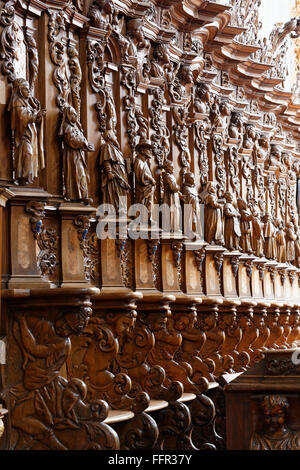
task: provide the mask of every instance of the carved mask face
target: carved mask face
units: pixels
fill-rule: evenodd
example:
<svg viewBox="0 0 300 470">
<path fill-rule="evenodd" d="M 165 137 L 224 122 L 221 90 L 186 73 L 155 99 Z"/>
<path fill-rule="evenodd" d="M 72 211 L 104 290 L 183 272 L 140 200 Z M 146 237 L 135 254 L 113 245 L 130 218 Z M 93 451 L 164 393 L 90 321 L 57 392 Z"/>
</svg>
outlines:
<svg viewBox="0 0 300 470">
<path fill-rule="evenodd" d="M 278 431 L 283 425 L 285 422 L 285 413 L 283 409 L 283 408 L 278 405 L 268 407 L 264 410 L 265 412 L 265 423 L 267 426 L 269 431 L 274 432 Z"/>
</svg>

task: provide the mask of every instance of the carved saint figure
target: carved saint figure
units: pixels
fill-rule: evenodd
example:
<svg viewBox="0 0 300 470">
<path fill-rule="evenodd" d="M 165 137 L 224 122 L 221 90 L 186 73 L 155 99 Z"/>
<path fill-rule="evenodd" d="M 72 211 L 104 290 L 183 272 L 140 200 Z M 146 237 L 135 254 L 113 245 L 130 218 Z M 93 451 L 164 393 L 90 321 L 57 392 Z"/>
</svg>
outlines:
<svg viewBox="0 0 300 470">
<path fill-rule="evenodd" d="M 94 145 L 88 142 L 83 133 L 82 127 L 78 119 L 78 115 L 73 107 L 67 104 L 63 112 L 62 122 L 59 135 L 63 137 L 63 166 L 64 174 L 65 198 L 72 201 L 82 201 L 86 203 L 90 202 L 88 195 L 88 185 L 89 179 L 88 170 L 85 158 L 84 152 L 90 152 L 94 151 Z"/>
<path fill-rule="evenodd" d="M 14 158 L 15 158 L 14 165 L 16 179 L 22 184 L 31 184 L 38 175 L 40 170 L 42 170 L 45 166 L 43 144 L 43 117 L 45 114 L 45 110 L 41 110 L 40 102 L 32 96 L 28 82 L 24 78 L 14 80 L 12 93 L 8 108 L 11 116 L 11 128 L 13 132 Z"/>
<path fill-rule="evenodd" d="M 299 450 L 300 446 L 300 436 L 299 432 L 296 432 L 289 429 L 286 424 L 287 413 L 289 406 L 288 400 L 284 397 L 279 395 L 266 395 L 261 403 L 261 408 L 264 420 L 264 427 L 262 431 L 256 432 L 251 436 L 250 447 L 251 450 Z"/>
<path fill-rule="evenodd" d="M 239 240 L 241 236 L 240 224 L 239 221 L 240 215 L 236 208 L 234 207 L 233 202 L 233 197 L 230 192 L 226 192 L 224 196 L 226 200 L 224 207 L 225 224 L 224 225 L 224 233 L 225 247 L 229 250 L 239 250 Z"/>
<path fill-rule="evenodd" d="M 259 159 L 264 161 L 267 160 L 268 157 L 270 152 L 270 144 L 269 139 L 267 136 L 261 135 L 258 140 L 258 144 L 256 148 L 256 159 Z"/>
<path fill-rule="evenodd" d="M 120 204 L 122 202 L 122 207 L 126 212 L 127 206 L 124 201 L 130 188 L 128 182 L 128 178 L 125 161 L 118 142 L 116 129 L 117 119 L 113 97 L 110 89 L 106 89 L 105 111 L 107 124 L 104 136 L 104 142 L 101 147 L 99 161 L 100 159 L 101 177 L 101 186 L 104 204 L 111 204 L 117 209 L 121 209 Z"/>
<path fill-rule="evenodd" d="M 174 173 L 174 165 L 170 160 L 166 160 L 164 166 L 165 173 L 163 177 L 164 185 L 164 194 L 163 203 L 168 205 L 170 209 L 170 232 L 179 232 L 180 228 L 181 211 L 180 198 L 181 194 L 179 185 L 176 183 L 176 179 Z"/>
<path fill-rule="evenodd" d="M 300 228 L 295 226 L 295 230 L 297 238 L 296 237 L 295 244 L 295 263 L 296 267 L 300 268 Z"/>
<path fill-rule="evenodd" d="M 285 233 L 284 229 L 283 222 L 278 219 L 275 220 L 277 229 L 276 233 L 277 253 L 278 260 L 281 264 L 286 262 L 286 244 Z"/>
<path fill-rule="evenodd" d="M 276 242 L 276 229 L 273 223 L 271 215 L 268 212 L 264 217 L 263 219 L 264 223 L 264 227 L 265 249 L 265 254 L 266 258 L 271 259 L 276 259 L 277 257 Z"/>
<path fill-rule="evenodd" d="M 296 257 L 295 250 L 295 242 L 297 238 L 297 236 L 295 232 L 293 222 L 288 222 L 286 228 L 286 257 L 288 262 L 291 263 L 295 260 L 295 255 Z"/>
<path fill-rule="evenodd" d="M 199 235 L 200 231 L 201 216 L 200 211 L 199 195 L 196 189 L 195 184 L 195 180 L 193 172 L 186 172 L 184 179 L 184 183 L 182 191 L 182 198 L 184 201 L 184 203 L 190 206 L 192 214 L 191 213 L 192 219 L 192 230 L 196 236 Z"/>
<path fill-rule="evenodd" d="M 253 230 L 252 237 L 252 247 L 254 252 L 256 256 L 261 257 L 265 256 L 264 255 L 264 243 L 263 228 L 263 224 L 260 218 L 258 208 L 254 206 L 252 209 L 252 226 Z"/>
<path fill-rule="evenodd" d="M 153 203 L 154 193 L 156 183 L 153 177 L 152 172 L 150 166 L 150 162 L 152 155 L 152 145 L 150 141 L 145 140 L 140 142 L 136 147 L 137 155 L 134 162 L 134 169 L 136 185 L 135 187 L 136 203 L 144 205 L 147 209 L 150 217 Z"/>
<path fill-rule="evenodd" d="M 206 186 L 206 193 L 203 198 L 205 203 L 204 222 L 204 237 L 206 242 L 212 244 L 224 245 L 223 233 L 222 212 L 222 204 L 218 203 L 217 192 L 217 187 L 215 183 L 210 181 Z"/>
<path fill-rule="evenodd" d="M 241 236 L 240 245 L 243 252 L 248 253 L 252 253 L 251 236 L 251 222 L 253 218 L 253 216 L 249 210 L 246 201 L 240 198 L 239 198 L 237 202 L 240 213 L 241 218 L 240 220 L 241 232 Z"/>
</svg>

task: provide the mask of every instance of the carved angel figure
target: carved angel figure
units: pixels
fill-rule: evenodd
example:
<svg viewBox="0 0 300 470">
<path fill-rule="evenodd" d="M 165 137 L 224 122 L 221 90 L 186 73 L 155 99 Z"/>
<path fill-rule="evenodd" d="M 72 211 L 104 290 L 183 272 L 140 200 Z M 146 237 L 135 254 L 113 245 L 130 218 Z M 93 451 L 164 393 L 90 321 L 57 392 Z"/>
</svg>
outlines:
<svg viewBox="0 0 300 470">
<path fill-rule="evenodd" d="M 59 134 L 63 139 L 63 162 L 65 193 L 65 198 L 72 201 L 82 201 L 86 203 L 90 202 L 88 195 L 88 185 L 89 179 L 88 170 L 85 158 L 84 152 L 90 152 L 94 151 L 94 145 L 88 142 L 83 133 L 83 131 L 76 112 L 72 106 L 66 105 L 63 112 L 63 116 Z"/>
<path fill-rule="evenodd" d="M 224 207 L 224 212 L 225 220 L 224 231 L 225 247 L 229 250 L 239 250 L 239 240 L 241 236 L 240 224 L 239 221 L 240 215 L 238 211 L 233 204 L 233 197 L 230 192 L 226 192 L 224 196 L 226 200 Z"/>
<path fill-rule="evenodd" d="M 45 110 L 41 110 L 40 102 L 31 95 L 29 83 L 24 78 L 14 80 L 12 93 L 8 108 L 11 116 L 11 128 L 13 132 L 13 141 L 15 158 L 14 165 L 16 179 L 22 184 L 33 183 L 34 178 L 38 176 L 39 171 L 45 167 L 43 144 L 43 118 L 45 114 Z"/>
</svg>

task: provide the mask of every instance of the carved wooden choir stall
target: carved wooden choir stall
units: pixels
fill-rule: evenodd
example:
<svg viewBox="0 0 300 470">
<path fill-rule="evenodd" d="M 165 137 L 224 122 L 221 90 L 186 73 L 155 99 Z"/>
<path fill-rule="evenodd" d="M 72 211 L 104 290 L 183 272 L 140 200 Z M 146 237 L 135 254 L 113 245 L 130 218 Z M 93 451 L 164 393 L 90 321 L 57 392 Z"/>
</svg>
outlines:
<svg viewBox="0 0 300 470">
<path fill-rule="evenodd" d="M 300 343 L 300 229 L 297 202 L 300 186 L 300 106 L 298 84 L 290 92 L 283 85 L 287 75 L 286 54 L 288 41 L 295 41 L 300 34 L 300 21 L 296 18 L 274 28 L 268 40 L 259 39 L 258 0 L 143 0 L 9 0 L 0 2 L 0 204 L 1 238 L 0 449 L 17 450 L 300 449 L 299 367 L 292 356 Z"/>
</svg>

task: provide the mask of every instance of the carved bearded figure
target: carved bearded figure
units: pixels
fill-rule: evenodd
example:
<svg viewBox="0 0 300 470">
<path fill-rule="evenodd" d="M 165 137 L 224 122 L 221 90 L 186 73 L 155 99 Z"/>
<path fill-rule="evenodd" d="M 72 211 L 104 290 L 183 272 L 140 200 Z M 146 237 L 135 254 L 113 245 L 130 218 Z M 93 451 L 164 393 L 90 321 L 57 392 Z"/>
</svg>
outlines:
<svg viewBox="0 0 300 470">
<path fill-rule="evenodd" d="M 34 178 L 38 176 L 39 171 L 45 167 L 43 144 L 43 117 L 46 112 L 41 110 L 40 103 L 31 95 L 29 83 L 23 78 L 14 80 L 12 93 L 8 108 L 11 116 L 11 128 L 13 132 L 15 156 L 14 166 L 16 179 L 22 184 L 33 183 Z"/>
<path fill-rule="evenodd" d="M 88 142 L 84 135 L 80 122 L 78 120 L 78 116 L 75 110 L 72 106 L 68 105 L 64 109 L 62 122 L 59 135 L 63 137 L 63 162 L 65 193 L 65 198 L 72 201 L 82 201 L 86 203 L 90 202 L 88 195 L 88 185 L 89 179 L 88 170 L 85 158 L 84 152 L 89 152 L 94 151 L 94 145 Z"/>
</svg>

